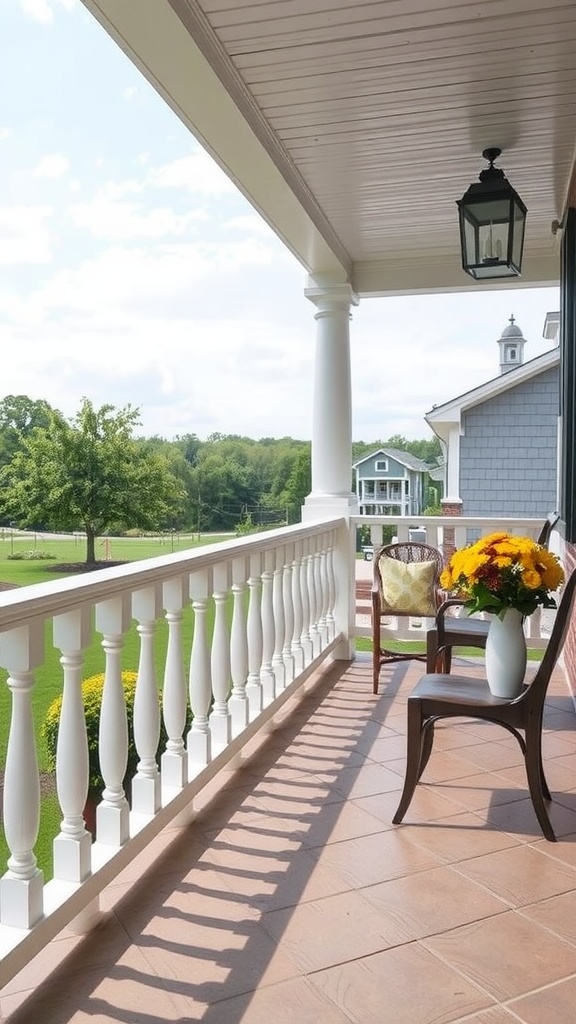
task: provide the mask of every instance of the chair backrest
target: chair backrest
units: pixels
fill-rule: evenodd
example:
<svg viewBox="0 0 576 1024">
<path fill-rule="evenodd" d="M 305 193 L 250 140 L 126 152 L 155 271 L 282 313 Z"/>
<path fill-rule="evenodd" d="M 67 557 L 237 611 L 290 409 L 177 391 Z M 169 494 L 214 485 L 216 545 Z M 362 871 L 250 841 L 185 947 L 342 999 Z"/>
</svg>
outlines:
<svg viewBox="0 0 576 1024">
<path fill-rule="evenodd" d="M 419 542 L 401 542 L 384 546 L 375 552 L 373 565 L 374 585 L 381 595 L 382 609 L 395 615 L 422 616 L 434 615 L 441 602 L 441 593 L 439 585 L 439 578 L 443 568 L 443 557 L 438 549 Z M 387 559 L 401 563 L 406 566 L 431 565 L 431 571 L 420 574 L 416 571 L 406 580 L 390 580 L 389 573 L 382 570 Z M 414 601 L 408 596 L 410 591 L 414 593 Z"/>
<path fill-rule="evenodd" d="M 543 703 L 553 670 L 560 655 L 566 637 L 576 590 L 576 571 L 574 571 L 565 584 L 561 599 L 556 613 L 553 628 L 541 662 L 532 682 L 517 700 L 523 702 L 539 704 Z"/>
<path fill-rule="evenodd" d="M 551 534 L 560 517 L 558 512 L 554 511 L 554 512 L 549 513 L 543 525 L 537 538 L 537 543 L 547 548 L 549 544 Z"/>
</svg>

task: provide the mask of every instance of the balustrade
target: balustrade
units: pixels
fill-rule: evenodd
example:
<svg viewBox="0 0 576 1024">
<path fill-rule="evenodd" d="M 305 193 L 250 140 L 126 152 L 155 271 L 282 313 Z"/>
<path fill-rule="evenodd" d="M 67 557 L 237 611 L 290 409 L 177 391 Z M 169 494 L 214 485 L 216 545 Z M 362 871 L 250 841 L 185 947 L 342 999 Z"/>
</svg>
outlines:
<svg viewBox="0 0 576 1024">
<path fill-rule="evenodd" d="M 92 904 L 99 890 L 172 819 L 182 812 L 220 765 L 230 759 L 336 646 L 335 589 L 328 584 L 328 562 L 335 544 L 347 550 L 348 536 L 343 519 L 297 527 L 188 552 L 33 588 L 28 598 L 24 589 L 1 594 L 0 663 L 6 671 L 12 706 L 4 783 L 4 830 L 10 852 L 0 891 L 0 984 L 25 961 L 27 942 L 36 950 L 42 933 L 48 938 Z M 53 643 L 60 652 L 62 703 L 56 755 L 56 791 L 62 814 L 60 830 L 53 840 L 54 876 L 46 884 L 34 853 L 39 830 L 40 786 L 33 708 L 34 673 L 44 659 L 44 621 L 53 619 Z M 99 766 L 104 785 L 97 808 L 95 839 L 85 827 L 84 812 L 89 786 L 88 738 L 82 695 L 84 654 L 95 633 L 103 650 L 104 672 L 98 743 Z M 137 675 L 131 731 L 122 676 L 123 653 L 128 631 L 134 629 L 138 640 Z M 159 622 L 165 621 L 161 672 L 157 678 Z M 126 778 L 131 743 L 138 754 L 134 777 Z M 191 638 L 186 649 L 183 626 L 186 615 L 191 618 Z M 58 921 L 47 924 L 59 909 Z M 164 744 L 158 748 L 163 725 Z"/>
</svg>

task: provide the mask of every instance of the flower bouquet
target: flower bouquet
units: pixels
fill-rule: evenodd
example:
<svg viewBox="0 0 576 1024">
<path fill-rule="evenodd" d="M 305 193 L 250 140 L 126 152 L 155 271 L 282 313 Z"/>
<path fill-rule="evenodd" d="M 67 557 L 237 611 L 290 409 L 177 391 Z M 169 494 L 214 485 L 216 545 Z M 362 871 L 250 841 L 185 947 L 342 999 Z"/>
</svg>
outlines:
<svg viewBox="0 0 576 1024">
<path fill-rule="evenodd" d="M 509 608 L 517 609 L 523 616 L 530 616 L 540 605 L 544 608 L 556 608 L 556 602 L 553 595 L 564 580 L 564 572 L 557 557 L 529 537 L 517 536 L 502 532 L 491 534 L 455 552 L 440 577 L 440 585 L 447 591 L 451 591 L 462 597 L 468 613 L 487 612 L 503 618 Z"/>
</svg>

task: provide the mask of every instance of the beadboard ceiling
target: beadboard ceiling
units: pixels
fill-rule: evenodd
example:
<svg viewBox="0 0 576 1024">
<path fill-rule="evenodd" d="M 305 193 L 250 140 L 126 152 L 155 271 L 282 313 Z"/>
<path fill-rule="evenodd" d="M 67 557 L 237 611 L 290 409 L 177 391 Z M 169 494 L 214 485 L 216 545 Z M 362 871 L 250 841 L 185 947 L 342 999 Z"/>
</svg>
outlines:
<svg viewBox="0 0 576 1024">
<path fill-rule="evenodd" d="M 520 286 L 558 282 L 560 235 L 551 233 L 552 221 L 561 219 L 571 186 L 576 136 L 576 2 L 572 0 L 237 0 L 84 0 L 85 4 L 224 169 L 310 273 L 352 283 L 360 296 L 480 288 L 461 271 L 456 202 L 483 168 L 482 149 L 498 145 L 504 152 L 498 163 L 528 207 L 524 268 Z"/>
</svg>

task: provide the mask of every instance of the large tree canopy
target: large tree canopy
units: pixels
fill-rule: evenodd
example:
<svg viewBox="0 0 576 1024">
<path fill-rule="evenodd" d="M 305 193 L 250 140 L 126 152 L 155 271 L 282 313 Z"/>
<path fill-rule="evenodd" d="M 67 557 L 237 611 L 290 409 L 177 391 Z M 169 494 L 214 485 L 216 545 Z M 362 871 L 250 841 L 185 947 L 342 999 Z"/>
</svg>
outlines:
<svg viewBox="0 0 576 1024">
<path fill-rule="evenodd" d="M 0 471 L 0 499 L 3 514 L 23 526 L 37 526 L 57 530 L 84 530 L 87 538 L 87 563 L 95 562 L 95 538 L 113 530 L 131 528 L 158 529 L 172 520 L 182 507 L 185 491 L 164 454 L 132 436 L 140 411 L 129 406 L 117 411 L 111 404 L 96 408 L 85 398 L 77 415 L 70 421 L 52 410 L 47 427 L 38 427 L 25 437 L 11 462 Z"/>
<path fill-rule="evenodd" d="M 11 461 L 25 439 L 36 427 L 47 427 L 55 410 L 44 400 L 34 400 L 25 395 L 7 395 L 0 402 L 0 466 L 6 465 Z"/>
</svg>

